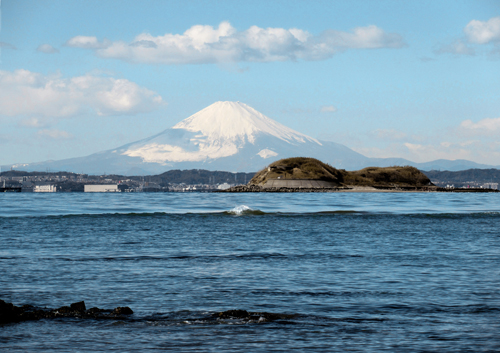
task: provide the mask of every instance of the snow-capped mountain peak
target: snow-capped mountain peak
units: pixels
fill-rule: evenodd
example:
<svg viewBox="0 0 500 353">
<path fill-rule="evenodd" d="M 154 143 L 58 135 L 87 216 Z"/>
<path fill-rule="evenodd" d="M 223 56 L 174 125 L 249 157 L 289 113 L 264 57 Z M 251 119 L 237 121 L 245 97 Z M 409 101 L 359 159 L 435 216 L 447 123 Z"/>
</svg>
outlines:
<svg viewBox="0 0 500 353">
<path fill-rule="evenodd" d="M 165 164 L 184 162 L 205 162 L 238 154 L 241 150 L 252 146 L 252 150 L 258 149 L 253 153 L 253 158 L 265 159 L 278 156 L 279 152 L 275 150 L 276 141 L 295 147 L 306 144 L 322 145 L 319 141 L 285 126 L 269 118 L 246 104 L 238 102 L 216 102 L 161 133 L 153 137 L 128 146 L 126 150 L 122 151 L 122 155 L 141 158 L 143 162 Z"/>
<path fill-rule="evenodd" d="M 287 127 L 267 117 L 253 108 L 241 102 L 219 101 L 209 106 L 175 125 L 172 129 L 184 129 L 193 132 L 200 132 L 210 140 L 227 140 L 231 141 L 247 139 L 249 143 L 254 143 L 256 135 L 260 133 L 268 134 L 290 143 L 298 142 L 313 141 L 320 144 L 317 140 Z"/>
</svg>

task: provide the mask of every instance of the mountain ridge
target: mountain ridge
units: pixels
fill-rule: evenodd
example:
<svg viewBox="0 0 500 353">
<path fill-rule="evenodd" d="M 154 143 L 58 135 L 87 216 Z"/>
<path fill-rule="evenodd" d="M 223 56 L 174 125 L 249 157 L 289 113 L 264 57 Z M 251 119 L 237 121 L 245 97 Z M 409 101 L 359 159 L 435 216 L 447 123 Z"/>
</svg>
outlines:
<svg viewBox="0 0 500 353">
<path fill-rule="evenodd" d="M 301 156 L 316 158 L 326 162 L 339 169 L 356 170 L 371 166 L 411 165 L 423 170 L 440 169 L 458 170 L 473 168 L 489 168 L 494 167 L 464 160 L 453 161 L 440 160 L 423 163 L 416 163 L 402 158 L 369 158 L 341 144 L 329 141 L 321 141 L 294 130 L 266 116 L 244 103 L 219 101 L 213 104 L 155 135 L 108 150 L 81 157 L 35 163 L 10 165 L 13 169 L 31 171 L 48 169 L 93 174 L 152 175 L 175 169 L 193 169 L 224 170 L 234 172 L 254 172 L 263 168 L 273 159 Z"/>
</svg>

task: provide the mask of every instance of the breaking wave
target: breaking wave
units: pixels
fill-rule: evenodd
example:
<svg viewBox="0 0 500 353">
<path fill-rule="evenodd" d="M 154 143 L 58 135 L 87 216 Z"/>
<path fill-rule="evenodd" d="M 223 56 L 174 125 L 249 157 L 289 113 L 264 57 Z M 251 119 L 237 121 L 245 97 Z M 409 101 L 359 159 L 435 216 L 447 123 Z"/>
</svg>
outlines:
<svg viewBox="0 0 500 353">
<path fill-rule="evenodd" d="M 226 214 L 241 216 L 242 215 L 263 215 L 266 213 L 260 210 L 255 210 L 245 205 L 241 205 L 235 207 L 229 211 L 223 212 Z"/>
</svg>

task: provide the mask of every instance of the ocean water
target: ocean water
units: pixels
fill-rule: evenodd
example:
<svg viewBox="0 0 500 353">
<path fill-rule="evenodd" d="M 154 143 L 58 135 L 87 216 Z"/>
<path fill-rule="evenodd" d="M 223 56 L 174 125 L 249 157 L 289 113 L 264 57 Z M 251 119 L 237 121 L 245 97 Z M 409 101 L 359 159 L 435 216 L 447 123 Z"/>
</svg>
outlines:
<svg viewBox="0 0 500 353">
<path fill-rule="evenodd" d="M 299 351 L 500 352 L 500 194 L 410 193 L 236 194 L 209 193 L 43 194 L 0 193 L 0 299 L 19 305 L 30 304 L 41 307 L 54 308 L 84 300 L 88 307 L 112 308 L 129 305 L 135 312 L 128 320 L 60 319 L 18 323 L 0 326 L 0 351 L 59 352 L 133 351 L 242 352 Z M 213 314 L 230 309 L 286 314 L 290 317 L 270 322 L 214 318 Z"/>
</svg>

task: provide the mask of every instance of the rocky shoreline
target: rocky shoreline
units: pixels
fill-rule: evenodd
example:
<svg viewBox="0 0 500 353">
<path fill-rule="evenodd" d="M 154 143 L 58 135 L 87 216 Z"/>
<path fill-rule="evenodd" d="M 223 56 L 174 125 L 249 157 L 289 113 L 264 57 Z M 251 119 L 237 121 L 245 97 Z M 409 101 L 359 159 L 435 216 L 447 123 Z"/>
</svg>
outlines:
<svg viewBox="0 0 500 353">
<path fill-rule="evenodd" d="M 31 305 L 24 305 L 19 307 L 7 302 L 0 300 L 0 324 L 15 323 L 45 319 L 66 318 L 97 319 L 105 319 L 120 320 L 124 319 L 129 315 L 133 314 L 133 311 L 128 307 L 118 307 L 114 309 L 102 309 L 95 307 L 88 309 L 87 310 L 84 301 L 73 303 L 69 306 L 64 306 L 56 309 L 38 308 Z"/>
<path fill-rule="evenodd" d="M 300 157 L 282 159 L 272 163 L 267 167 L 257 172 L 248 184 L 235 186 L 218 192 L 240 193 L 255 192 L 280 193 L 293 193 L 302 192 L 306 193 L 347 192 L 470 192 L 499 192 L 494 189 L 475 188 L 459 189 L 438 187 L 432 183 L 428 177 L 416 168 L 408 166 L 376 167 L 369 167 L 356 171 L 347 171 L 343 169 L 337 169 L 314 158 Z"/>
<path fill-rule="evenodd" d="M 274 193 L 278 192 L 282 193 L 284 192 L 288 193 L 293 192 L 332 192 L 345 190 L 349 190 L 350 188 L 341 187 L 329 188 L 290 188 L 282 187 L 278 188 L 272 187 L 265 188 L 257 185 L 238 185 L 227 189 L 214 191 L 217 192 L 241 193 L 244 192 L 263 192 Z"/>
<path fill-rule="evenodd" d="M 282 187 L 278 188 L 272 187 L 264 187 L 251 184 L 239 185 L 223 190 L 218 190 L 213 192 L 232 193 L 295 193 L 299 192 L 306 193 L 316 193 L 339 192 L 463 192 L 483 193 L 490 192 L 500 192 L 499 190 L 493 189 L 474 188 L 462 189 L 457 189 L 434 187 L 430 186 L 418 187 L 383 186 L 368 186 L 364 187 L 354 186 L 349 186 L 326 188 L 292 188 Z"/>
</svg>

